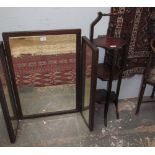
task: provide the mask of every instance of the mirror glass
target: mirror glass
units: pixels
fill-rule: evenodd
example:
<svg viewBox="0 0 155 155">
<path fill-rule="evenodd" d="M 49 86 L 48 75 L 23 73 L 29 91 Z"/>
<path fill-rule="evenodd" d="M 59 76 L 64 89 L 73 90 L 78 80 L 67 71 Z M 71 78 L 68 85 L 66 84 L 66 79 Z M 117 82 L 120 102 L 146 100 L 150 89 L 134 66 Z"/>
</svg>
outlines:
<svg viewBox="0 0 155 155">
<path fill-rule="evenodd" d="M 22 109 L 24 115 L 27 115 L 41 113 L 61 111 L 70 110 L 76 109 L 76 53 L 77 49 L 76 44 L 76 34 L 62 34 L 58 35 L 23 36 L 17 37 L 9 37 L 9 41 L 13 63 L 13 66 L 15 74 L 16 82 L 18 89 L 19 96 Z"/>
<path fill-rule="evenodd" d="M 14 103 L 12 94 L 10 94 L 9 88 L 7 84 L 7 80 L 5 75 L 4 68 L 3 69 L 4 65 L 2 65 L 2 61 L 3 63 L 1 56 L 0 58 L 0 78 L 2 83 L 2 87 L 4 88 L 1 88 L 4 92 L 6 102 L 9 112 L 9 114 L 11 119 L 12 125 L 15 133 L 16 135 L 16 131 L 18 124 L 18 119 L 16 113 L 15 107 L 15 103 Z M 1 103 L 4 104 L 5 104 L 5 102 Z M 1 116 L 0 120 L 2 118 Z"/>
<path fill-rule="evenodd" d="M 84 77 L 85 84 L 84 85 L 84 94 L 83 109 L 83 115 L 87 123 L 89 123 L 89 111 L 90 101 L 91 85 L 91 79 L 92 63 L 92 49 L 86 44 L 85 56 L 85 60 L 83 61 L 85 61 L 84 65 L 85 69 L 83 70 L 85 70 Z"/>
</svg>

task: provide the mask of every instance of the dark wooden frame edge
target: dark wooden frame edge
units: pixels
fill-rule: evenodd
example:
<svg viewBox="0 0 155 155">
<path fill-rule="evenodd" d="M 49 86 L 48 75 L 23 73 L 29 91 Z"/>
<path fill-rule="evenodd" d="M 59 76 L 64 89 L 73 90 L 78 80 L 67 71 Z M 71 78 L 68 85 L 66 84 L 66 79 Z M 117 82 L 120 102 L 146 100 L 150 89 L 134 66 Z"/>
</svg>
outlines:
<svg viewBox="0 0 155 155">
<path fill-rule="evenodd" d="M 81 35 L 81 29 L 63 29 L 59 30 L 51 30 L 33 31 L 27 31 L 9 32 L 3 32 L 2 34 L 4 42 L 5 48 L 5 54 L 8 60 L 9 72 L 10 70 L 11 75 L 12 83 L 16 100 L 16 103 L 18 107 L 19 117 L 21 119 L 33 118 L 44 117 L 61 114 L 63 114 L 75 112 L 79 112 L 81 108 L 81 81 L 80 77 L 81 73 Z M 76 73 L 77 71 L 76 80 L 76 109 L 68 110 L 53 112 L 43 113 L 28 115 L 23 115 L 19 97 L 15 79 L 15 77 L 12 60 L 11 55 L 11 51 L 9 45 L 9 37 L 29 36 L 36 35 L 36 36 L 45 35 L 62 35 L 65 34 L 75 34 L 76 36 Z"/>
<path fill-rule="evenodd" d="M 92 43 L 90 41 L 87 37 L 83 36 L 82 39 L 82 107 L 81 114 L 84 120 L 84 121 L 88 127 L 90 131 L 93 131 L 94 125 L 94 118 L 95 102 L 96 87 L 97 81 L 97 71 L 98 57 L 99 51 L 97 47 Z M 84 88 L 85 82 L 84 78 L 85 80 L 84 74 L 85 76 L 85 61 L 86 57 L 85 56 L 86 53 L 85 49 L 86 51 L 85 45 L 87 44 L 92 50 L 92 63 L 91 80 L 91 86 L 90 99 L 89 116 L 89 124 L 86 120 L 83 114 L 82 113 L 84 101 Z"/>
<path fill-rule="evenodd" d="M 12 104 L 16 104 L 15 103 L 12 90 L 11 84 L 9 78 L 8 72 L 5 59 L 4 51 L 3 42 L 0 42 L 0 55 L 2 63 L 2 67 L 3 67 L 4 74 L 6 81 L 6 83 L 8 87 L 9 95 L 11 100 L 11 105 L 13 110 L 14 115 L 16 115 L 17 127 L 14 132 L 14 130 L 12 125 L 11 118 L 9 112 L 9 111 L 6 100 L 1 79 L 0 80 L 0 97 L 2 109 L 6 125 L 8 133 L 10 140 L 11 143 L 14 143 L 16 140 L 17 131 L 19 126 L 19 120 L 18 113 L 16 107 L 13 107 L 17 105 L 15 105 L 13 106 Z"/>
</svg>

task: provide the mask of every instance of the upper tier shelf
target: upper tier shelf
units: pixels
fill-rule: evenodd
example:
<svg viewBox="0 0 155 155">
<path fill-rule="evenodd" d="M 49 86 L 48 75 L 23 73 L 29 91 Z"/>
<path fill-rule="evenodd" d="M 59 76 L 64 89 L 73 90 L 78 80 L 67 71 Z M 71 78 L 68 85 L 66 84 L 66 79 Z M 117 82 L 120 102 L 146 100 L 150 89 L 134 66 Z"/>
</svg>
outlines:
<svg viewBox="0 0 155 155">
<path fill-rule="evenodd" d="M 108 49 L 121 49 L 126 43 L 127 42 L 119 38 L 115 38 L 106 36 L 99 36 L 98 38 L 94 39 L 93 40 L 93 41 L 97 47 L 100 47 Z"/>
</svg>

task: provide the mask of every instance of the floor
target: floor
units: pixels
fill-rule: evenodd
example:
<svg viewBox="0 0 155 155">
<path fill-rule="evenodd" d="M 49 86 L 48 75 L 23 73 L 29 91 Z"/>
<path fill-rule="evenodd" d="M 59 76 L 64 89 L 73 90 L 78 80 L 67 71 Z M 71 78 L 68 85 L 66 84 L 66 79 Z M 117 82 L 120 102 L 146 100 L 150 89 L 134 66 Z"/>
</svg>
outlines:
<svg viewBox="0 0 155 155">
<path fill-rule="evenodd" d="M 20 127 L 19 127 L 17 139 L 15 144 L 10 144 L 6 131 L 3 127 L 4 123 L 3 119 L 1 119 L 0 136 L 0 146 L 105 146 L 103 147 L 110 146 L 155 146 L 155 104 L 149 102 L 147 103 L 143 103 L 141 109 L 139 116 L 134 116 L 136 103 L 136 99 L 126 99 L 119 102 L 120 119 L 116 121 L 115 113 L 115 109 L 112 103 L 109 110 L 108 121 L 108 126 L 106 129 L 103 124 L 103 112 L 104 106 L 97 103 L 95 113 L 95 122 L 94 131 L 90 132 L 86 126 L 80 114 L 79 113 L 69 114 L 57 116 L 47 117 L 20 121 Z"/>
</svg>

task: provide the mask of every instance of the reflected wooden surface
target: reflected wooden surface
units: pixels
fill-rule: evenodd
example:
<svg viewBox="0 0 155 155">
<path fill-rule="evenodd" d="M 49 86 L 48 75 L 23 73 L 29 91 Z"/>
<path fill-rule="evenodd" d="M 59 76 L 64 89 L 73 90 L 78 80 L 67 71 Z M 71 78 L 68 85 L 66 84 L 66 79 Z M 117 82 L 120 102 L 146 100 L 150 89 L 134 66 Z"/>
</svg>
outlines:
<svg viewBox="0 0 155 155">
<path fill-rule="evenodd" d="M 76 49 L 76 35 L 74 34 L 66 34 L 64 35 L 56 35 L 38 36 L 29 36 L 15 37 L 11 37 L 9 40 L 11 49 L 11 53 L 13 57 L 19 57 L 26 54 L 35 55 L 45 55 L 58 54 L 75 53 Z"/>
</svg>

